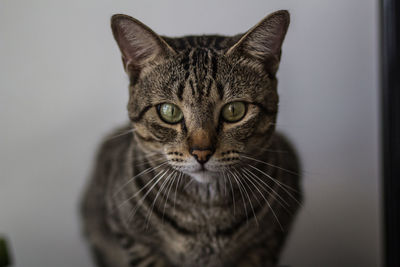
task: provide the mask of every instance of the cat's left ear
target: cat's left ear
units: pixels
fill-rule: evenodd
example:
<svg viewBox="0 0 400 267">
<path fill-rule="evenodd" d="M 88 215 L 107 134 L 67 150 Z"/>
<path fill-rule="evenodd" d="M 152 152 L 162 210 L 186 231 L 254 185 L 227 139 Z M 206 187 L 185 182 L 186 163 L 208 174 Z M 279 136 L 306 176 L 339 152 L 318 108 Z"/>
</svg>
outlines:
<svg viewBox="0 0 400 267">
<path fill-rule="evenodd" d="M 226 55 L 234 55 L 247 58 L 257 63 L 265 69 L 269 74 L 274 75 L 278 69 L 281 53 L 281 47 L 285 37 L 290 21 L 290 16 L 288 11 L 284 10 L 280 10 L 269 15 L 262 20 L 256 25 L 244 34 L 235 45 L 232 46 L 226 53 Z"/>
</svg>

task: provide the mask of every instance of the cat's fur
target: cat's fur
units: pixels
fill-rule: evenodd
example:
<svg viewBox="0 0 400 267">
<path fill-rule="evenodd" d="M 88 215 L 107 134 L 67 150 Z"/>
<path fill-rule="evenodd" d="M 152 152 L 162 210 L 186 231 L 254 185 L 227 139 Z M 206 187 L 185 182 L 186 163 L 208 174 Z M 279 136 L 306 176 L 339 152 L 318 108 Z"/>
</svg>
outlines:
<svg viewBox="0 0 400 267">
<path fill-rule="evenodd" d="M 301 200 L 297 158 L 292 148 L 283 136 L 274 131 L 278 106 L 277 81 L 275 76 L 279 63 L 282 43 L 289 23 L 288 11 L 278 11 L 268 16 L 245 34 L 230 37 L 218 36 L 188 36 L 180 38 L 160 37 L 149 28 L 133 18 L 123 15 L 115 15 L 112 19 L 113 33 L 121 51 L 124 67 L 130 78 L 130 99 L 128 105 L 130 124 L 112 134 L 103 144 L 99 152 L 93 176 L 85 194 L 82 207 L 85 231 L 93 249 L 98 266 L 118 267 L 135 266 L 274 266 L 278 263 L 279 255 Z M 230 123 L 222 121 L 220 113 L 222 107 L 233 100 L 247 103 L 247 113 L 240 122 Z M 157 112 L 157 105 L 163 103 L 173 103 L 182 109 L 184 116 L 182 122 L 172 125 L 162 121 Z M 192 153 L 193 149 L 210 151 L 212 155 L 204 165 L 198 163 Z"/>
</svg>

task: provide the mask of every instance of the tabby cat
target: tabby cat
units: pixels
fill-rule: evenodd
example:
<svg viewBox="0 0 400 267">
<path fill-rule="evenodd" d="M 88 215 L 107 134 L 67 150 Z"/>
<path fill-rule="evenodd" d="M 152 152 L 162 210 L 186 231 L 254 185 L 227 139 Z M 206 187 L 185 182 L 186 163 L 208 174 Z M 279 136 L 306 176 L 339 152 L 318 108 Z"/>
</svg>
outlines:
<svg viewBox="0 0 400 267">
<path fill-rule="evenodd" d="M 123 66 L 130 79 L 128 111 L 130 123 L 109 136 L 100 148 L 92 179 L 86 190 L 82 205 L 85 232 L 93 250 L 97 266 L 117 267 L 136 266 L 277 266 L 281 250 L 301 201 L 297 160 L 294 150 L 283 136 L 275 132 L 275 124 L 278 108 L 277 82 L 276 75 L 280 59 L 282 45 L 289 23 L 289 12 L 279 11 L 269 15 L 246 33 L 229 37 L 216 35 L 188 36 L 177 38 L 160 36 L 134 18 L 124 15 L 114 15 L 111 20 L 112 32 L 122 54 Z"/>
</svg>

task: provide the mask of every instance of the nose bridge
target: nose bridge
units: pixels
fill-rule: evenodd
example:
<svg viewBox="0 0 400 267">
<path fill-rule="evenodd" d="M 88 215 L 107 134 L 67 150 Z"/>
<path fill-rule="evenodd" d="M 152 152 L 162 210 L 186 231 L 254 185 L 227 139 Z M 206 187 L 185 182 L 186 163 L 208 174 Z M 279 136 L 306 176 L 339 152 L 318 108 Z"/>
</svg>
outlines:
<svg viewBox="0 0 400 267">
<path fill-rule="evenodd" d="M 189 139 L 189 151 L 192 156 L 200 163 L 203 164 L 208 161 L 208 160 L 214 152 L 215 151 L 214 138 L 214 133 L 210 130 L 208 130 L 200 128 L 192 132 Z"/>
<path fill-rule="evenodd" d="M 201 128 L 193 131 L 189 139 L 189 145 L 190 149 L 205 150 L 209 149 L 211 150 L 213 146 L 213 134 L 210 130 L 206 130 L 206 129 Z"/>
<path fill-rule="evenodd" d="M 188 122 L 187 123 L 189 127 L 193 129 L 193 131 L 197 130 L 198 129 L 202 129 L 209 132 L 212 129 L 215 122 L 214 114 L 215 106 L 213 103 L 205 103 L 201 104 L 201 103 L 194 102 L 190 105 L 191 107 L 190 118 Z"/>
</svg>

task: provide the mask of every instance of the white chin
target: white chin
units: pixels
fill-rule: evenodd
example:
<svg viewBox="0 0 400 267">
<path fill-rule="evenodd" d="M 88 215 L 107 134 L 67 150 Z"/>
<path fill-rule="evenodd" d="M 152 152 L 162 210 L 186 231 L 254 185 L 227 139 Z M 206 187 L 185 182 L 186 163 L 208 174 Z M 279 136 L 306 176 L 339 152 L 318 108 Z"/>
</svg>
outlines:
<svg viewBox="0 0 400 267">
<path fill-rule="evenodd" d="M 201 183 L 209 183 L 215 181 L 217 178 L 218 180 L 218 173 L 205 170 L 201 170 L 203 171 L 191 172 L 187 174 L 190 176 L 198 182 Z"/>
</svg>

